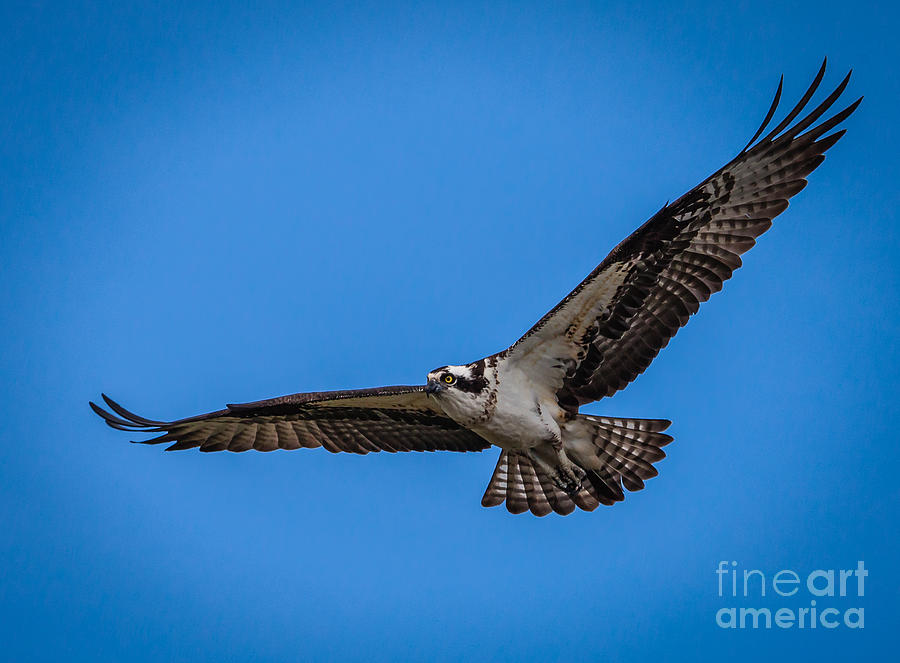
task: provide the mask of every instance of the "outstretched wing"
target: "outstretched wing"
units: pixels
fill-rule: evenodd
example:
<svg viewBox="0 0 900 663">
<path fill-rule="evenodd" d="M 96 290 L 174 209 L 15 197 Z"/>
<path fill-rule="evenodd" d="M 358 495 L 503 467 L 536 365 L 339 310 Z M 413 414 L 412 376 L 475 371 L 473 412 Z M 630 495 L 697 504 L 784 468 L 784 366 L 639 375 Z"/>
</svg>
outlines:
<svg viewBox="0 0 900 663">
<path fill-rule="evenodd" d="M 608 396 L 625 387 L 648 367 L 657 354 L 698 309 L 742 264 L 740 257 L 788 206 L 788 200 L 806 186 L 806 178 L 824 159 L 824 153 L 845 133 L 845 129 L 825 136 L 855 110 L 862 98 L 827 120 L 808 130 L 835 102 L 848 84 L 850 73 L 818 107 L 792 125 L 818 88 L 825 71 L 825 62 L 800 102 L 770 133 L 760 138 L 775 113 L 781 95 L 783 78 L 764 122 L 745 148 L 728 164 L 672 204 L 664 207 L 622 243 L 578 286 L 502 355 L 556 389 L 561 406 L 574 411 L 582 404 Z"/>
<path fill-rule="evenodd" d="M 323 447 L 332 453 L 349 452 L 361 454 L 377 451 L 480 451 L 491 446 L 483 438 L 455 423 L 432 404 L 421 386 L 395 386 L 371 389 L 298 394 L 250 403 L 229 405 L 223 410 L 171 422 L 155 421 L 135 415 L 104 395 L 104 400 L 112 413 L 91 402 L 90 407 L 113 428 L 133 432 L 162 434 L 140 442 L 147 444 L 173 443 L 166 450 L 179 450 L 199 447 L 201 451 L 233 451 L 290 449 Z"/>
</svg>

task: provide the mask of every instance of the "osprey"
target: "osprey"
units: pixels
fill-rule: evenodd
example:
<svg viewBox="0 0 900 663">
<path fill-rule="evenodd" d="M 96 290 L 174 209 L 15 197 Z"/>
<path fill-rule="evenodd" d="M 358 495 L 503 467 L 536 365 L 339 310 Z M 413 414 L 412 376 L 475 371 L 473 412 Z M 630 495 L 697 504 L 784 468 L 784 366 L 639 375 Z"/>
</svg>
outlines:
<svg viewBox="0 0 900 663">
<path fill-rule="evenodd" d="M 740 258 L 806 184 L 805 178 L 824 161 L 824 154 L 846 131 L 828 133 L 852 114 L 862 97 L 820 124 L 815 124 L 845 90 L 850 73 L 819 106 L 795 122 L 821 83 L 825 62 L 799 103 L 766 135 L 760 138 L 774 116 L 782 93 L 783 76 L 765 119 L 745 148 L 730 162 L 672 204 L 667 204 L 617 247 L 580 284 L 508 349 L 468 364 L 444 366 L 428 373 L 426 385 L 300 394 L 229 406 L 222 410 L 166 423 L 137 416 L 103 394 L 111 413 L 92 402 L 91 408 L 116 430 L 162 434 L 142 442 L 147 444 L 172 443 L 166 450 L 237 451 L 325 447 L 329 452 L 478 451 L 498 445 L 501 454 L 481 503 L 486 506 L 505 504 L 510 513 L 569 514 L 577 507 L 587 511 L 624 500 L 624 490 L 642 490 L 645 480 L 658 474 L 653 464 L 665 457 L 667 420 L 606 417 L 578 413 L 581 405 L 613 395 L 641 374 L 676 332 L 742 263 Z"/>
</svg>

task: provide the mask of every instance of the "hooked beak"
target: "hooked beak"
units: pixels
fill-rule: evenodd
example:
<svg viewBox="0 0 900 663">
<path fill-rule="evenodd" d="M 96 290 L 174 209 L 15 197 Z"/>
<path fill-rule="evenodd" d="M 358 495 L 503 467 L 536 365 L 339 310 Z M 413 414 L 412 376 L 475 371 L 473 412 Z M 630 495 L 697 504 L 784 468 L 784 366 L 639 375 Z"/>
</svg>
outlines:
<svg viewBox="0 0 900 663">
<path fill-rule="evenodd" d="M 438 380 L 434 379 L 429 379 L 426 385 L 424 390 L 426 394 L 431 395 L 441 392 L 444 388 Z"/>
</svg>

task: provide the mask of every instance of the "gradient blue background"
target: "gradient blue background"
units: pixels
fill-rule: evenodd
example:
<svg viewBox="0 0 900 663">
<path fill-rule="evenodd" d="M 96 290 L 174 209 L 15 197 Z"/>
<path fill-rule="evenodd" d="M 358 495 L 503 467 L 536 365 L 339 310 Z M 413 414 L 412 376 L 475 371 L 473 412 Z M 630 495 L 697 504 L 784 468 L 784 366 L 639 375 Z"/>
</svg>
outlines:
<svg viewBox="0 0 900 663">
<path fill-rule="evenodd" d="M 716 656 L 735 661 L 855 657 L 892 652 L 898 618 L 898 309 L 897 14 L 884 3 L 592 4 L 455 3 L 402 5 L 70 4 L 5 2 L 0 17 L 0 413 L 3 419 L 0 471 L 0 633 L 6 660 L 257 661 L 296 660 L 694 660 Z M 174 418 L 288 392 L 420 382 L 430 368 L 495 353 L 517 338 L 646 217 L 730 159 L 757 127 L 782 72 L 788 104 L 801 95 L 825 54 L 831 58 L 826 88 L 856 68 L 846 101 L 867 95 L 847 134 L 736 275 L 630 389 L 588 411 L 673 419 L 674 444 L 649 488 L 611 509 L 536 519 L 478 505 L 497 453 L 334 456 L 323 451 L 263 454 L 162 453 L 103 426 L 86 405 L 103 390 L 148 417 Z M 716 566 L 722 559 L 767 571 L 868 566 L 866 597 L 837 604 L 865 607 L 866 629 L 725 632 L 716 627 Z M 805 606 L 809 598 L 735 605 Z"/>
</svg>

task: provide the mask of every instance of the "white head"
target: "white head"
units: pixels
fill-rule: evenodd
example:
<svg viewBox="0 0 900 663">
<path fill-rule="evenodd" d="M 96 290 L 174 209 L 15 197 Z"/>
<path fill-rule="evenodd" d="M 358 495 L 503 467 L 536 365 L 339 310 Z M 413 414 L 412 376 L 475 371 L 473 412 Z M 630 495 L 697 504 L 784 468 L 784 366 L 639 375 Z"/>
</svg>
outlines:
<svg viewBox="0 0 900 663">
<path fill-rule="evenodd" d="M 443 366 L 428 373 L 425 392 L 437 398 L 446 413 L 458 421 L 465 421 L 481 413 L 488 389 L 488 381 L 485 377 L 485 363 L 483 359 L 471 364 L 455 366 Z"/>
</svg>

